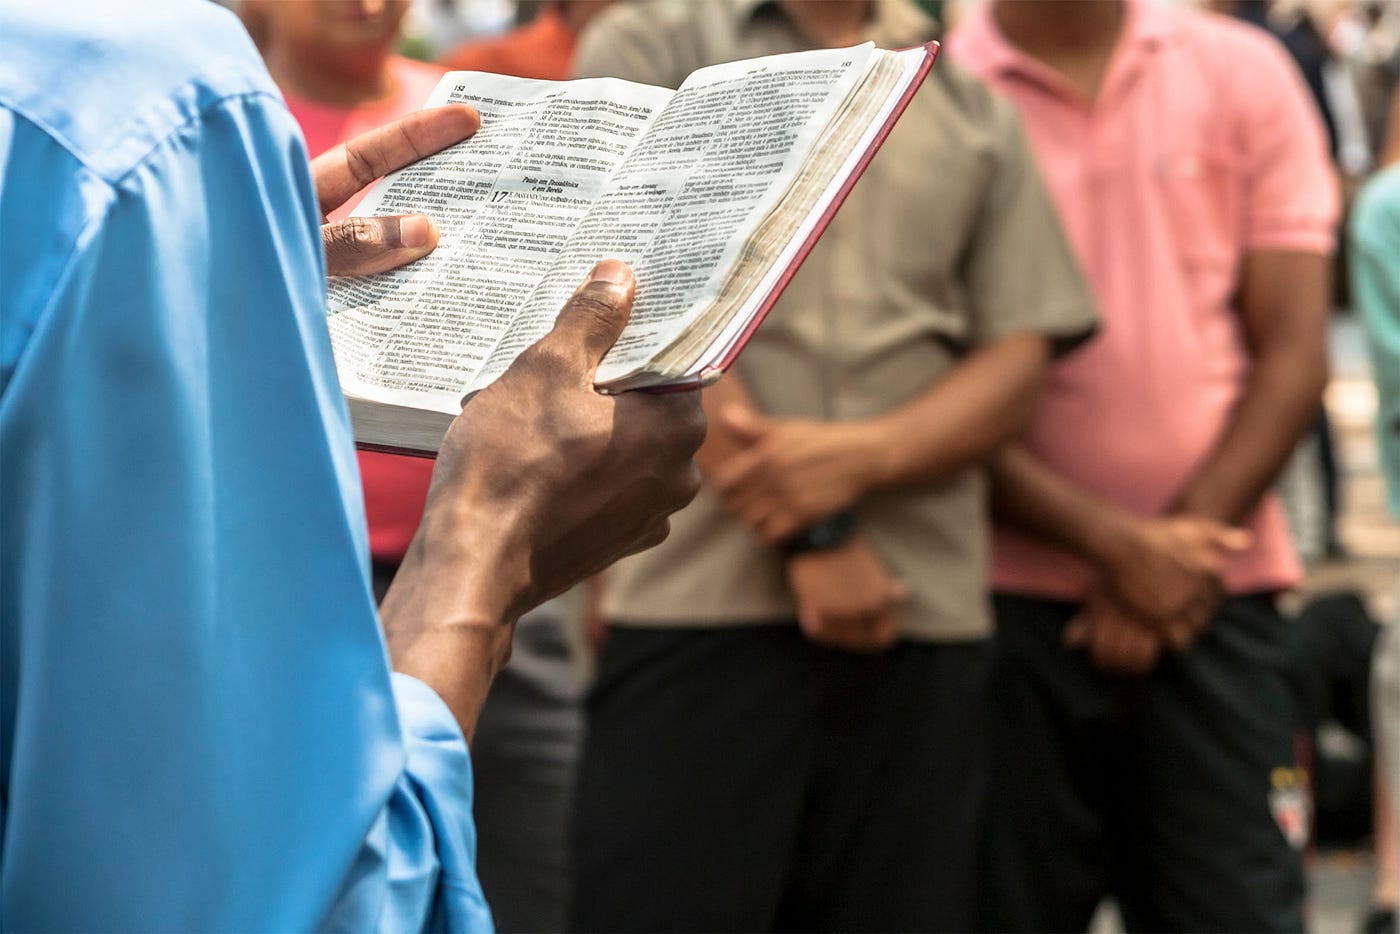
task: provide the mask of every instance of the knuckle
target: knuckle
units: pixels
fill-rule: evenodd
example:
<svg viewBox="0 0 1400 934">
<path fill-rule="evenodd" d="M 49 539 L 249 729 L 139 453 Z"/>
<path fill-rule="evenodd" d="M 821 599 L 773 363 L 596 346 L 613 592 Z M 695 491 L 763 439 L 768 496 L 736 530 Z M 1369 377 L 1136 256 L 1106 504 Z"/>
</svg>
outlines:
<svg viewBox="0 0 1400 934">
<path fill-rule="evenodd" d="M 677 512 L 692 502 L 699 493 L 701 486 L 700 472 L 693 462 L 689 462 L 677 469 L 668 472 L 663 486 L 659 492 L 658 501 L 667 514 Z"/>
<path fill-rule="evenodd" d="M 692 460 L 688 464 L 681 482 L 680 490 L 681 506 L 686 505 L 695 499 L 702 487 L 702 475 L 697 465 Z"/>
<path fill-rule="evenodd" d="M 650 534 L 648 547 L 658 545 L 665 541 L 669 535 L 671 530 L 671 524 L 669 519 L 663 519 L 657 523 Z"/>
<path fill-rule="evenodd" d="M 700 448 L 706 438 L 708 429 L 708 423 L 697 393 L 696 397 L 684 411 L 684 418 L 679 426 L 684 434 L 684 441 L 690 448 L 692 453 Z"/>
<path fill-rule="evenodd" d="M 345 156 L 347 167 L 353 178 L 363 186 L 378 178 L 382 172 L 380 167 L 363 148 L 354 145 L 345 147 Z"/>
<path fill-rule="evenodd" d="M 377 227 L 364 218 L 353 217 L 329 226 L 327 246 L 342 254 L 362 255 L 370 251 L 377 241 Z"/>
<path fill-rule="evenodd" d="M 615 329 L 623 311 L 621 303 L 615 294 L 609 290 L 587 287 L 574 294 L 564 309 L 568 316 L 579 321 L 590 330 L 598 331 Z"/>
<path fill-rule="evenodd" d="M 682 393 L 671 395 L 652 396 L 655 417 L 663 426 L 670 443 L 687 458 L 693 455 L 703 443 L 707 434 L 707 420 L 700 402 L 698 393 Z"/>
<path fill-rule="evenodd" d="M 579 289 L 571 296 L 567 307 L 577 313 L 597 316 L 606 320 L 614 319 L 620 314 L 623 304 L 621 296 L 611 288 L 589 284 Z"/>
<path fill-rule="evenodd" d="M 628 550 L 627 554 L 635 554 L 652 548 L 662 543 L 670 535 L 670 521 L 663 518 L 646 526 L 637 537 L 633 546 Z"/>
<path fill-rule="evenodd" d="M 552 341 L 542 340 L 526 350 L 511 366 L 528 379 L 547 384 L 562 382 L 577 373 L 578 367 L 576 361 L 565 355 Z"/>
</svg>

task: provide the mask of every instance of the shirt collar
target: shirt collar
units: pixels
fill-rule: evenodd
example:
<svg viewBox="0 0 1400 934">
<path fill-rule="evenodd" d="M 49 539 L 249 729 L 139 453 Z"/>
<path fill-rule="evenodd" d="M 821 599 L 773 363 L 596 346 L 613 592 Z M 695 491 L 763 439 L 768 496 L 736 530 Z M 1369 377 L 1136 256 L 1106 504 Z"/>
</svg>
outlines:
<svg viewBox="0 0 1400 934">
<path fill-rule="evenodd" d="M 1045 69 L 1040 63 L 1012 44 L 1001 32 L 992 16 L 993 0 L 986 0 L 959 28 L 967 59 L 978 61 L 980 67 L 992 73 L 1004 74 L 1017 73 L 1034 77 L 1042 75 Z M 1152 0 L 1124 0 L 1126 9 L 1124 26 L 1114 53 L 1115 57 L 1157 48 L 1169 37 L 1172 30 L 1171 12 Z"/>
<path fill-rule="evenodd" d="M 875 42 L 881 48 L 896 49 L 921 45 L 938 36 L 940 30 L 937 22 L 921 10 L 910 0 L 874 0 L 872 20 L 863 31 L 863 39 Z M 743 29 L 761 12 L 771 9 L 778 15 L 787 18 L 778 0 L 731 0 L 736 28 Z"/>
</svg>

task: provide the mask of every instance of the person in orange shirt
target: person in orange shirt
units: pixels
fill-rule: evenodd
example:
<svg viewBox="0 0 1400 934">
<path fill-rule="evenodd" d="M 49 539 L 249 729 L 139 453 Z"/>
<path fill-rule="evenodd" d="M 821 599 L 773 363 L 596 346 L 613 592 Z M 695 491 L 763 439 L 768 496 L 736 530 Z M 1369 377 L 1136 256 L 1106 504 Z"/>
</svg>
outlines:
<svg viewBox="0 0 1400 934">
<path fill-rule="evenodd" d="M 577 38 L 589 21 L 613 0 L 551 0 L 540 5 L 535 17 L 503 35 L 464 43 L 442 56 L 441 63 L 452 70 L 471 70 L 547 80 L 564 80 L 569 78 Z"/>
<path fill-rule="evenodd" d="M 499 930 L 562 930 L 568 894 L 565 855 L 566 818 L 582 729 L 581 684 L 572 659 L 564 611 L 552 601 L 519 620 L 512 662 L 501 672 L 482 711 L 472 743 L 478 835 L 478 867 Z M 409 0 L 246 0 L 240 11 L 307 142 L 312 158 L 350 137 L 419 109 L 446 70 L 393 54 Z M 433 465 L 432 460 L 363 451 L 358 453 L 368 523 L 375 595 L 382 599 L 405 554 L 422 516 Z M 534 40 L 516 48 L 522 60 L 562 61 L 558 77 L 566 77 L 572 50 L 570 4 L 559 3 L 544 11 L 557 19 L 568 45 L 557 48 L 548 39 L 549 24 L 533 27 Z M 357 198 L 333 214 L 334 220 L 354 209 Z M 516 61 L 506 54 L 498 62 Z"/>
</svg>

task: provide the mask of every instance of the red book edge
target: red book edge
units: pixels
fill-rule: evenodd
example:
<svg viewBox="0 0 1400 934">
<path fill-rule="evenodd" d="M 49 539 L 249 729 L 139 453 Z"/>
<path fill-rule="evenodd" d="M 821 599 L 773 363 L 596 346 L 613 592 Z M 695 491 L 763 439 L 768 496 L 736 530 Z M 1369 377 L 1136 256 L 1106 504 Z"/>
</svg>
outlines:
<svg viewBox="0 0 1400 934">
<path fill-rule="evenodd" d="M 772 288 L 730 351 L 717 365 L 706 368 L 696 379 L 637 390 L 650 393 L 670 393 L 696 390 L 712 384 L 733 365 L 739 354 L 756 331 L 807 257 L 910 103 L 930 71 L 940 47 L 938 41 L 930 41 L 923 46 L 927 54 L 914 79 L 900 98 L 872 141 L 782 275 Z M 377 444 L 356 442 L 357 450 L 431 458 L 436 458 L 436 452 Z"/>
<path fill-rule="evenodd" d="M 728 370 L 802 265 L 849 194 L 885 141 L 929 73 L 940 48 L 938 41 L 930 41 L 923 46 L 927 54 L 914 79 L 902 95 L 872 141 L 782 275 L 773 286 L 752 319 L 739 336 L 728 354 L 717 364 L 707 368 L 693 380 L 645 388 L 639 391 L 658 393 L 691 391 L 713 384 Z"/>
</svg>

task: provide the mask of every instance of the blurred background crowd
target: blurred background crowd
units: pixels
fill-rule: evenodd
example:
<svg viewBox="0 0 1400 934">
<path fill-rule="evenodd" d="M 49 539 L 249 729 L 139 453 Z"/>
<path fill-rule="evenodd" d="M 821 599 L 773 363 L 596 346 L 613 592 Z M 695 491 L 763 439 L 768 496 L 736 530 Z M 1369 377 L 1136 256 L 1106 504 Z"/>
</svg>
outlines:
<svg viewBox="0 0 1400 934">
<path fill-rule="evenodd" d="M 1400 725 L 1372 685 L 1400 576 L 1395 467 L 1400 406 L 1400 174 L 1400 7 L 1400 0 L 876 1 L 638 3 L 625 0 L 232 0 L 315 154 L 418 107 L 446 69 L 550 79 L 610 75 L 672 86 L 706 63 L 809 46 L 948 40 L 930 84 L 868 179 L 809 266 L 895 283 L 912 297 L 848 309 L 839 278 L 795 285 L 781 309 L 803 303 L 848 321 L 816 336 L 780 312 L 711 411 L 706 490 L 663 547 L 526 616 L 474 739 L 481 880 L 500 929 L 1140 928 L 1394 930 L 1400 865 L 1380 743 L 1400 744 Z M 418 524 L 432 464 L 361 453 L 377 590 L 382 596 Z M 901 475 L 851 478 L 853 444 L 812 426 L 876 423 L 889 411 L 911 420 L 883 427 L 944 423 Z M 750 503 L 804 501 L 837 545 L 765 535 Z M 1262 488 L 1239 503 L 1218 502 L 1232 474 Z M 1099 556 L 1093 543 L 1118 528 L 1135 545 Z M 983 470 L 1022 501 L 986 501 Z M 1059 487 L 1067 477 L 1108 505 L 1087 505 Z M 1039 409 L 1031 373 L 1049 361 Z M 1323 358 L 1332 373 L 1319 407 Z"/>
</svg>

